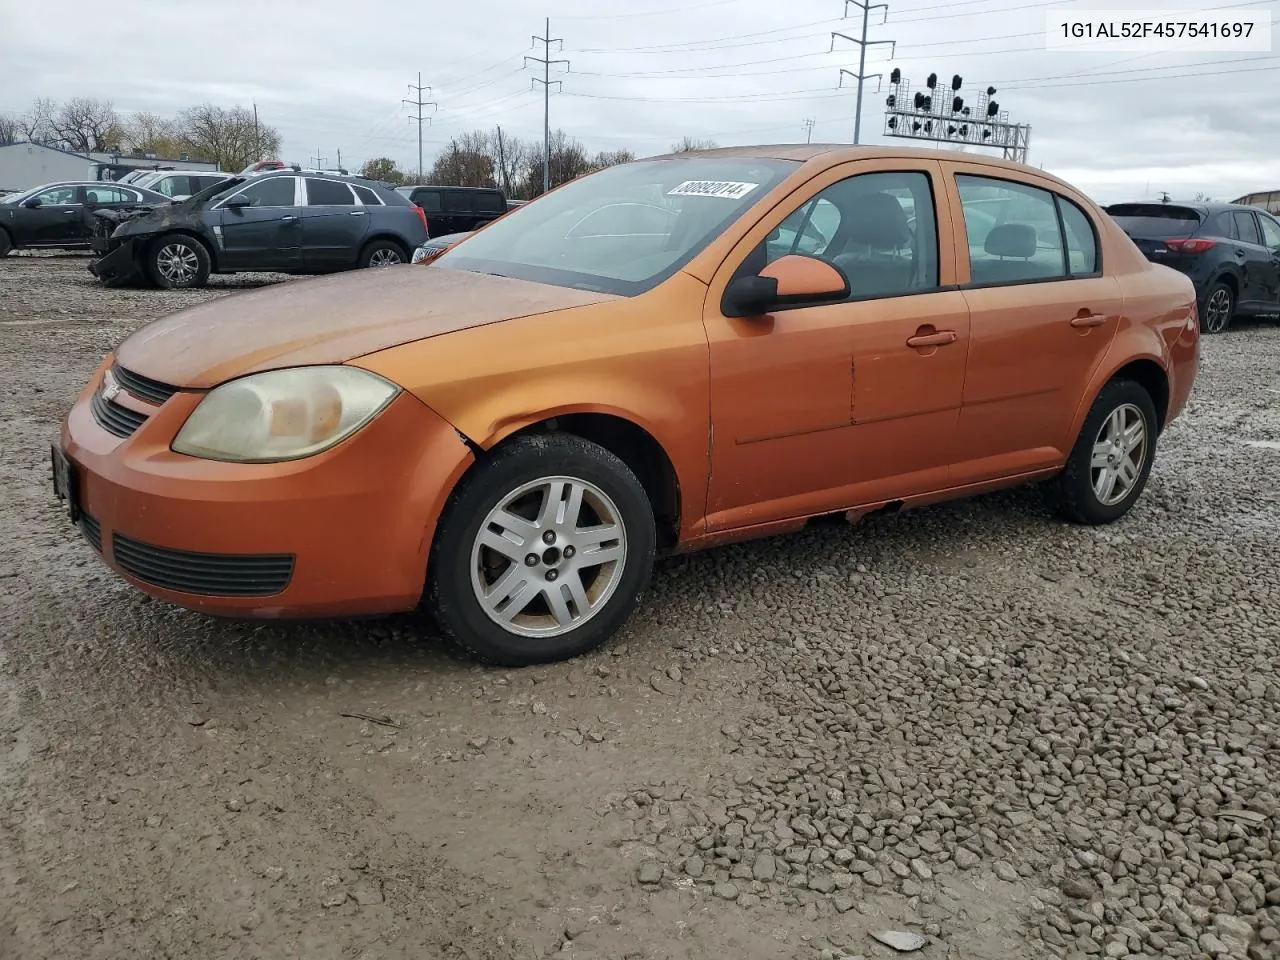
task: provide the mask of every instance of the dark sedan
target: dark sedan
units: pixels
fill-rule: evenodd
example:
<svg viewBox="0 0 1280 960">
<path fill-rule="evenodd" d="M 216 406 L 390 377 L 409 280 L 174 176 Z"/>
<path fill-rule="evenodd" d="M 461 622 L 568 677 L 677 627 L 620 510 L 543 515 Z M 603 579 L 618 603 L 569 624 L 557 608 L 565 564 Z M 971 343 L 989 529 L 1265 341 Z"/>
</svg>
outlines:
<svg viewBox="0 0 1280 960">
<path fill-rule="evenodd" d="M 6 256 L 11 250 L 26 248 L 82 249 L 90 246 L 94 227 L 93 210 L 118 210 L 140 205 L 171 204 L 170 198 L 149 189 L 106 182 L 85 181 L 51 183 L 0 197 L 0 256 Z"/>
<path fill-rule="evenodd" d="M 380 267 L 409 262 L 412 251 L 428 237 L 423 211 L 390 187 L 364 178 L 289 169 L 235 177 L 178 203 L 129 219 L 95 237 L 94 248 L 100 255 L 89 270 L 106 283 L 123 283 L 142 278 L 161 288 L 203 287 L 211 273 L 274 272 L 293 274 L 320 274 L 365 267 Z"/>
<path fill-rule="evenodd" d="M 1149 260 L 1169 266 L 1189 276 L 1196 285 L 1201 327 L 1204 333 L 1221 333 L 1236 316 L 1280 315 L 1280 222 L 1261 209 L 1234 203 L 1118 203 L 1105 208 Z"/>
</svg>

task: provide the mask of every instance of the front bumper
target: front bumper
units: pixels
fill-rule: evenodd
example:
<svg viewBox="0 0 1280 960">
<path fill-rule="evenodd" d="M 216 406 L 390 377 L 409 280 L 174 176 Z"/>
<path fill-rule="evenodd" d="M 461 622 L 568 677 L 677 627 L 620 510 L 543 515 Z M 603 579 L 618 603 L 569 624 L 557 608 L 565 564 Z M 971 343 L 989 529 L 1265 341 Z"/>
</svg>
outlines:
<svg viewBox="0 0 1280 960">
<path fill-rule="evenodd" d="M 141 273 L 140 263 L 136 255 L 134 239 L 114 240 L 95 237 L 90 246 L 97 257 L 88 264 L 88 270 L 92 275 L 105 282 L 120 282 L 137 278 Z"/>
<path fill-rule="evenodd" d="M 451 489 L 472 461 L 472 453 L 455 430 L 411 395 L 403 392 L 369 425 L 327 452 L 302 460 L 276 464 L 233 464 L 173 454 L 168 444 L 202 397 L 202 393 L 179 391 L 157 407 L 125 392 L 106 402 L 98 392 L 109 360 L 98 369 L 64 422 L 60 446 L 75 477 L 70 486 L 78 501 L 80 530 L 110 568 L 147 594 L 207 614 L 249 618 L 281 619 L 372 615 L 412 609 L 420 600 L 435 523 Z M 134 413 L 149 413 L 128 437 L 119 436 L 121 420 L 103 416 L 104 403 Z"/>
</svg>

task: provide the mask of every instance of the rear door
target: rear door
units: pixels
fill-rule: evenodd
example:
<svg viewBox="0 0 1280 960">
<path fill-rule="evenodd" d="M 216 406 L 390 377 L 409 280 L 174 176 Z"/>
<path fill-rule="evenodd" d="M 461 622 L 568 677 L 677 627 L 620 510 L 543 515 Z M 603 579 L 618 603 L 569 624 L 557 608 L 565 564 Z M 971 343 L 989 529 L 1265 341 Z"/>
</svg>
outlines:
<svg viewBox="0 0 1280 960">
<path fill-rule="evenodd" d="M 105 183 L 84 188 L 86 212 L 95 209 L 117 209 L 142 202 L 142 194 L 125 186 Z M 92 236 L 96 219 L 90 214 L 80 218 L 82 230 L 82 239 L 89 240 Z"/>
<path fill-rule="evenodd" d="M 1235 225 L 1237 239 L 1232 249 L 1232 254 L 1240 269 L 1241 282 L 1240 305 L 1249 310 L 1261 309 L 1270 297 L 1273 254 L 1263 245 L 1261 234 L 1254 213 L 1250 210 L 1234 210 L 1230 212 Z"/>
<path fill-rule="evenodd" d="M 448 225 L 449 221 L 444 212 L 444 203 L 441 189 L 423 189 L 414 192 L 412 196 L 413 202 L 422 208 L 427 218 L 429 234 L 432 237 L 446 235 L 454 231 Z"/>
<path fill-rule="evenodd" d="M 1258 213 L 1257 218 L 1262 234 L 1263 245 L 1267 250 L 1269 257 L 1265 270 L 1262 301 L 1259 307 L 1260 311 L 1271 312 L 1280 311 L 1280 223 L 1266 214 Z"/>
<path fill-rule="evenodd" d="M 476 220 L 473 192 L 469 190 L 445 190 L 442 197 L 443 201 L 443 212 L 446 229 L 441 232 L 450 233 L 473 230 Z"/>
<path fill-rule="evenodd" d="M 304 180 L 304 205 L 302 209 L 302 255 L 303 269 L 309 272 L 318 272 L 349 267 L 355 264 L 365 235 L 369 228 L 369 211 L 362 205 L 357 205 L 356 197 L 350 186 L 344 182 L 307 176 Z"/>
<path fill-rule="evenodd" d="M 289 176 L 271 176 L 258 179 L 220 201 L 213 211 L 221 265 L 236 270 L 295 271 L 301 267 L 301 189 L 300 178 Z M 225 207 L 225 200 L 240 195 L 250 200 L 250 206 L 232 209 Z"/>
<path fill-rule="evenodd" d="M 475 215 L 474 220 L 475 227 L 486 224 L 503 215 L 507 212 L 505 200 L 501 192 L 485 190 L 474 194 Z"/>
</svg>

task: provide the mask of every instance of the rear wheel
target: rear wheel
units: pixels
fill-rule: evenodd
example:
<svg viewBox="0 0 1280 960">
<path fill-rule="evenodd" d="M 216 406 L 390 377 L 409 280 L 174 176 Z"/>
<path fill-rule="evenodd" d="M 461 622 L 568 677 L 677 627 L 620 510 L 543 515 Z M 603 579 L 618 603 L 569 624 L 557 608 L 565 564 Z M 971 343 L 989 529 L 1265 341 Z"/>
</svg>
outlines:
<svg viewBox="0 0 1280 960">
<path fill-rule="evenodd" d="M 4 257 L 8 255 L 14 247 L 10 236 L 6 229 L 0 227 L 0 257 Z"/>
<path fill-rule="evenodd" d="M 1209 288 L 1200 311 L 1201 317 L 1201 331 L 1207 334 L 1216 334 L 1225 331 L 1234 317 L 1236 304 L 1233 289 L 1226 283 L 1218 280 Z"/>
<path fill-rule="evenodd" d="M 211 270 L 211 260 L 208 252 L 201 242 L 189 236 L 178 234 L 170 234 L 159 238 L 151 244 L 147 256 L 147 272 L 154 283 L 164 289 L 183 289 L 205 286 Z"/>
<path fill-rule="evenodd" d="M 442 629 L 472 653 L 490 662 L 518 666 L 561 660 L 587 651 L 609 639 L 628 619 L 652 570 L 657 539 L 650 499 L 632 471 L 612 452 L 578 437 L 552 434 L 519 438 L 502 447 L 474 469 L 451 499 L 437 531 L 430 562 L 428 596 L 429 605 Z"/>
<path fill-rule="evenodd" d="M 360 268 L 377 268 L 393 266 L 408 262 L 408 257 L 403 248 L 397 242 L 386 240 L 376 240 L 371 243 L 362 251 L 359 263 Z"/>
<path fill-rule="evenodd" d="M 1111 523 L 1125 515 L 1137 500 L 1145 486 L 1153 463 L 1156 443 L 1157 417 L 1153 401 L 1147 391 L 1134 381 L 1120 379 L 1109 382 L 1099 394 L 1085 421 L 1064 469 L 1056 481 L 1057 504 L 1061 514 L 1078 523 L 1093 525 Z"/>
</svg>

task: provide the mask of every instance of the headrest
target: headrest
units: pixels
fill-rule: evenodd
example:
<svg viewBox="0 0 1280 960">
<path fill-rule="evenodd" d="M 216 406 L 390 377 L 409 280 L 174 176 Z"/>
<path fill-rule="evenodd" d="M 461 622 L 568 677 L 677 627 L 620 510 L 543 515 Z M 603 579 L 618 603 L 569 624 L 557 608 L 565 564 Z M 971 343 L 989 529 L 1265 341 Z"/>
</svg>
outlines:
<svg viewBox="0 0 1280 960">
<path fill-rule="evenodd" d="M 1029 259 L 1035 255 L 1037 248 L 1037 232 L 1032 225 L 1017 223 L 1005 223 L 992 228 L 986 238 L 984 246 L 985 252 L 991 256 Z"/>
<path fill-rule="evenodd" d="M 890 194 L 879 192 L 851 198 L 846 208 L 851 211 L 851 222 L 848 234 L 848 242 L 858 243 L 884 249 L 897 249 L 909 242 L 911 236 L 907 217 L 899 201 Z"/>
</svg>

